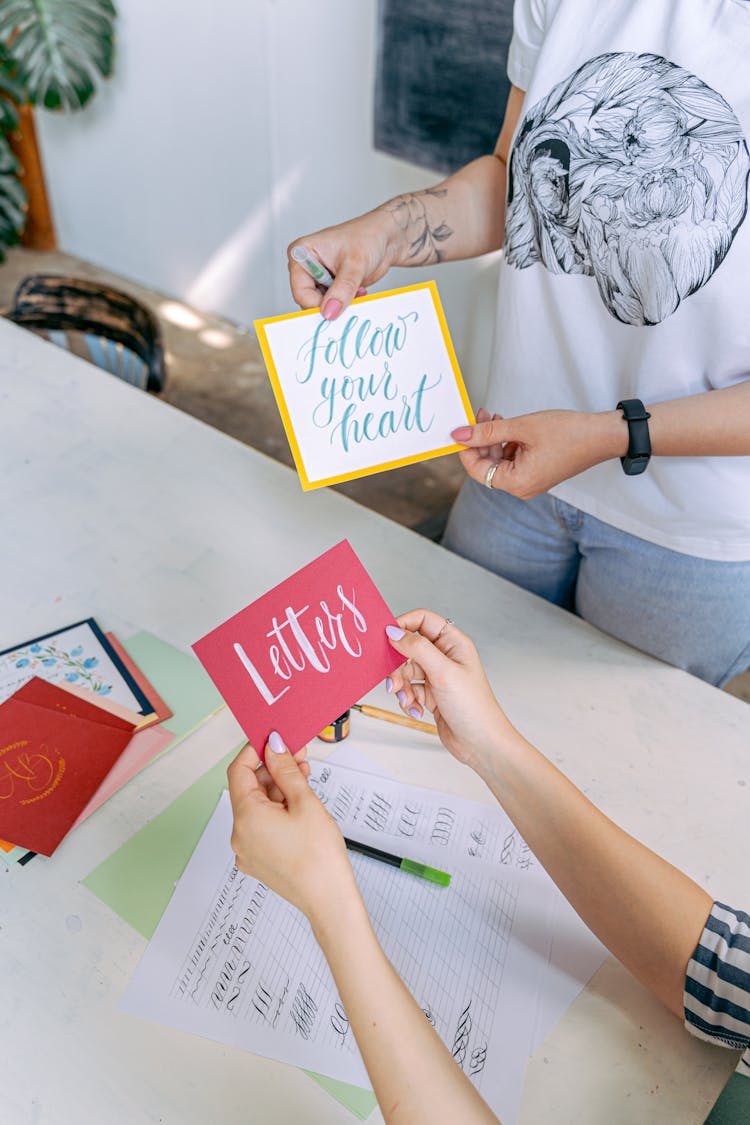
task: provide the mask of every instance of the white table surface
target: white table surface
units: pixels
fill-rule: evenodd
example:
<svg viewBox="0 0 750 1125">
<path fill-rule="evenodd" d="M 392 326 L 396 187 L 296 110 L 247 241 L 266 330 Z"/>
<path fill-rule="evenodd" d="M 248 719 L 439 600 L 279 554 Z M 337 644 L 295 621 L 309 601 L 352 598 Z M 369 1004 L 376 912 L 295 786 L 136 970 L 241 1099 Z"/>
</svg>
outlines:
<svg viewBox="0 0 750 1125">
<path fill-rule="evenodd" d="M 395 613 L 423 604 L 451 617 L 475 637 L 496 690 L 513 721 L 609 815 L 706 886 L 714 897 L 748 907 L 747 838 L 750 785 L 750 712 L 746 704 L 615 641 L 558 609 L 331 491 L 303 494 L 292 471 L 0 319 L 0 458 L 4 536 L 0 567 L 0 648 L 90 615 L 123 637 L 143 628 L 186 650 L 191 642 L 346 535 Z M 142 1123 L 353 1122 L 352 1116 L 299 1070 L 122 1014 L 117 1003 L 146 945 L 143 939 L 78 882 L 234 745 L 238 727 L 224 712 L 125 787 L 70 836 L 51 859 L 0 870 L 0 1046 L 3 1061 L 0 1118 L 5 1125 L 138 1125 Z M 616 964 L 608 960 L 530 1061 L 520 1115 L 521 1123 L 701 1123 L 734 1066 L 735 1055 L 694 1040 Z M 431 740 L 356 716 L 356 744 L 401 779 L 489 800 L 480 782 Z M 370 700 L 388 705 L 383 691 L 375 691 Z"/>
</svg>

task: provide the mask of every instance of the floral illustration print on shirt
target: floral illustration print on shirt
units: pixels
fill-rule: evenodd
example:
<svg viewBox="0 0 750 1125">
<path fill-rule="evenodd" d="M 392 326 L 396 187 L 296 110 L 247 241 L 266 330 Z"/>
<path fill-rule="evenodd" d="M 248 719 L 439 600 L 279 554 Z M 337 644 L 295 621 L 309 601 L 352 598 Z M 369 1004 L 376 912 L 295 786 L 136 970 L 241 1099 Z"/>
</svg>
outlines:
<svg viewBox="0 0 750 1125">
<path fill-rule="evenodd" d="M 594 276 L 606 308 L 617 320 L 630 325 L 655 325 L 669 317 L 684 299 L 702 287 L 723 261 L 747 213 L 750 154 L 737 117 L 723 97 L 686 70 L 654 54 L 608 53 L 590 60 L 524 114 L 511 154 L 505 242 L 506 262 L 521 269 L 541 262 L 550 272 Z"/>
</svg>

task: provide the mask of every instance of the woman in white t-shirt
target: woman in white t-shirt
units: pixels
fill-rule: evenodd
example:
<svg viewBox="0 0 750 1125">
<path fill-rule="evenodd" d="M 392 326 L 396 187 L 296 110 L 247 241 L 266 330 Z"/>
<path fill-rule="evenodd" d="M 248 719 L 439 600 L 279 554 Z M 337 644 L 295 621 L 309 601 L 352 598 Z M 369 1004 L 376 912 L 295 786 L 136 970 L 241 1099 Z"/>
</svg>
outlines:
<svg viewBox="0 0 750 1125">
<path fill-rule="evenodd" d="M 366 215 L 300 240 L 313 249 L 336 277 L 323 302 L 323 316 L 333 320 L 361 287 L 376 283 L 392 265 L 422 265 L 473 256 L 504 247 L 487 403 L 477 425 L 454 430 L 469 477 L 452 510 L 444 545 L 582 616 L 611 634 L 720 686 L 750 665 L 750 223 L 748 214 L 750 110 L 750 0 L 516 0 L 508 70 L 513 85 L 496 152 L 473 162 L 432 189 L 397 197 Z M 292 291 L 303 308 L 320 304 L 320 292 L 300 267 L 290 262 Z"/>
</svg>

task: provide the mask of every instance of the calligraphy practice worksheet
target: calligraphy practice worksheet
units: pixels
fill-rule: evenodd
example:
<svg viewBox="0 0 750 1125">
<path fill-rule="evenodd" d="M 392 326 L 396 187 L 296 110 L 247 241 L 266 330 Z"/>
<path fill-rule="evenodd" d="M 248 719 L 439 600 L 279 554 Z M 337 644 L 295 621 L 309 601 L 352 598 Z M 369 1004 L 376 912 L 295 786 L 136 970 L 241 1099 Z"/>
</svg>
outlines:
<svg viewBox="0 0 750 1125">
<path fill-rule="evenodd" d="M 313 761 L 310 782 L 351 836 L 376 808 L 368 830 L 382 841 L 398 836 L 401 855 L 413 856 L 408 836 L 397 829 L 403 814 L 419 807 L 421 847 L 441 869 L 451 874 L 450 887 L 441 887 L 365 856 L 350 853 L 358 884 L 382 947 L 460 1066 L 507 1125 L 514 1121 L 536 1021 L 539 983 L 548 960 L 555 888 L 533 864 L 485 862 L 472 848 L 473 802 L 381 779 L 346 768 Z M 238 874 L 229 844 L 232 822 L 231 806 L 224 793 L 121 1003 L 126 1011 L 355 1084 L 370 1084 L 329 969 L 304 916 L 257 880 Z M 483 822 L 496 859 L 502 856 L 503 813 L 488 807 Z M 383 820 L 384 801 L 393 815 Z"/>
<path fill-rule="evenodd" d="M 378 845 L 366 822 L 371 806 L 386 801 L 392 805 L 381 829 L 380 847 L 408 850 L 409 858 L 440 867 L 439 849 L 445 846 L 444 822 L 449 818 L 452 822 L 450 838 L 474 863 L 524 872 L 524 878 L 550 879 L 506 813 L 498 804 L 467 800 L 452 794 L 446 804 L 440 792 L 393 782 L 351 739 L 337 748 L 326 762 L 337 765 L 336 773 L 328 776 L 325 765 L 314 767 L 310 782 L 338 820 L 342 831 L 362 842 Z M 539 1004 L 530 1052 L 536 1050 L 609 954 L 560 892 L 556 892 L 548 965 L 540 983 Z M 411 830 L 410 823 L 415 817 L 415 809 L 420 813 L 408 846 L 396 838 Z M 356 800 L 350 802 L 346 794 L 352 790 L 359 792 Z M 352 817 L 358 808 L 366 811 L 353 824 Z M 349 809 L 341 820 L 342 806 Z"/>
<path fill-rule="evenodd" d="M 255 321 L 258 337 L 303 489 L 312 489 L 460 450 L 449 434 L 454 428 L 475 421 L 452 344 L 434 281 L 356 299 L 335 321 L 326 321 L 316 309 Z"/>
</svg>

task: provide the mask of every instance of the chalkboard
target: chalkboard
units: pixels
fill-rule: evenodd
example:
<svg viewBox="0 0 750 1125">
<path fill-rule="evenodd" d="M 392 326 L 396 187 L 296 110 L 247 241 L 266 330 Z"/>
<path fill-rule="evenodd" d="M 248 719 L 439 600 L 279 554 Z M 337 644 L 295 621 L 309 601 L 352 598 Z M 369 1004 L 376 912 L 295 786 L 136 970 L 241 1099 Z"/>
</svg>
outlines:
<svg viewBox="0 0 750 1125">
<path fill-rule="evenodd" d="M 377 59 L 374 118 L 374 145 L 379 150 L 439 172 L 450 173 L 478 156 L 493 151 L 500 129 L 509 90 L 505 64 L 512 33 L 512 0 L 379 0 Z"/>
</svg>

